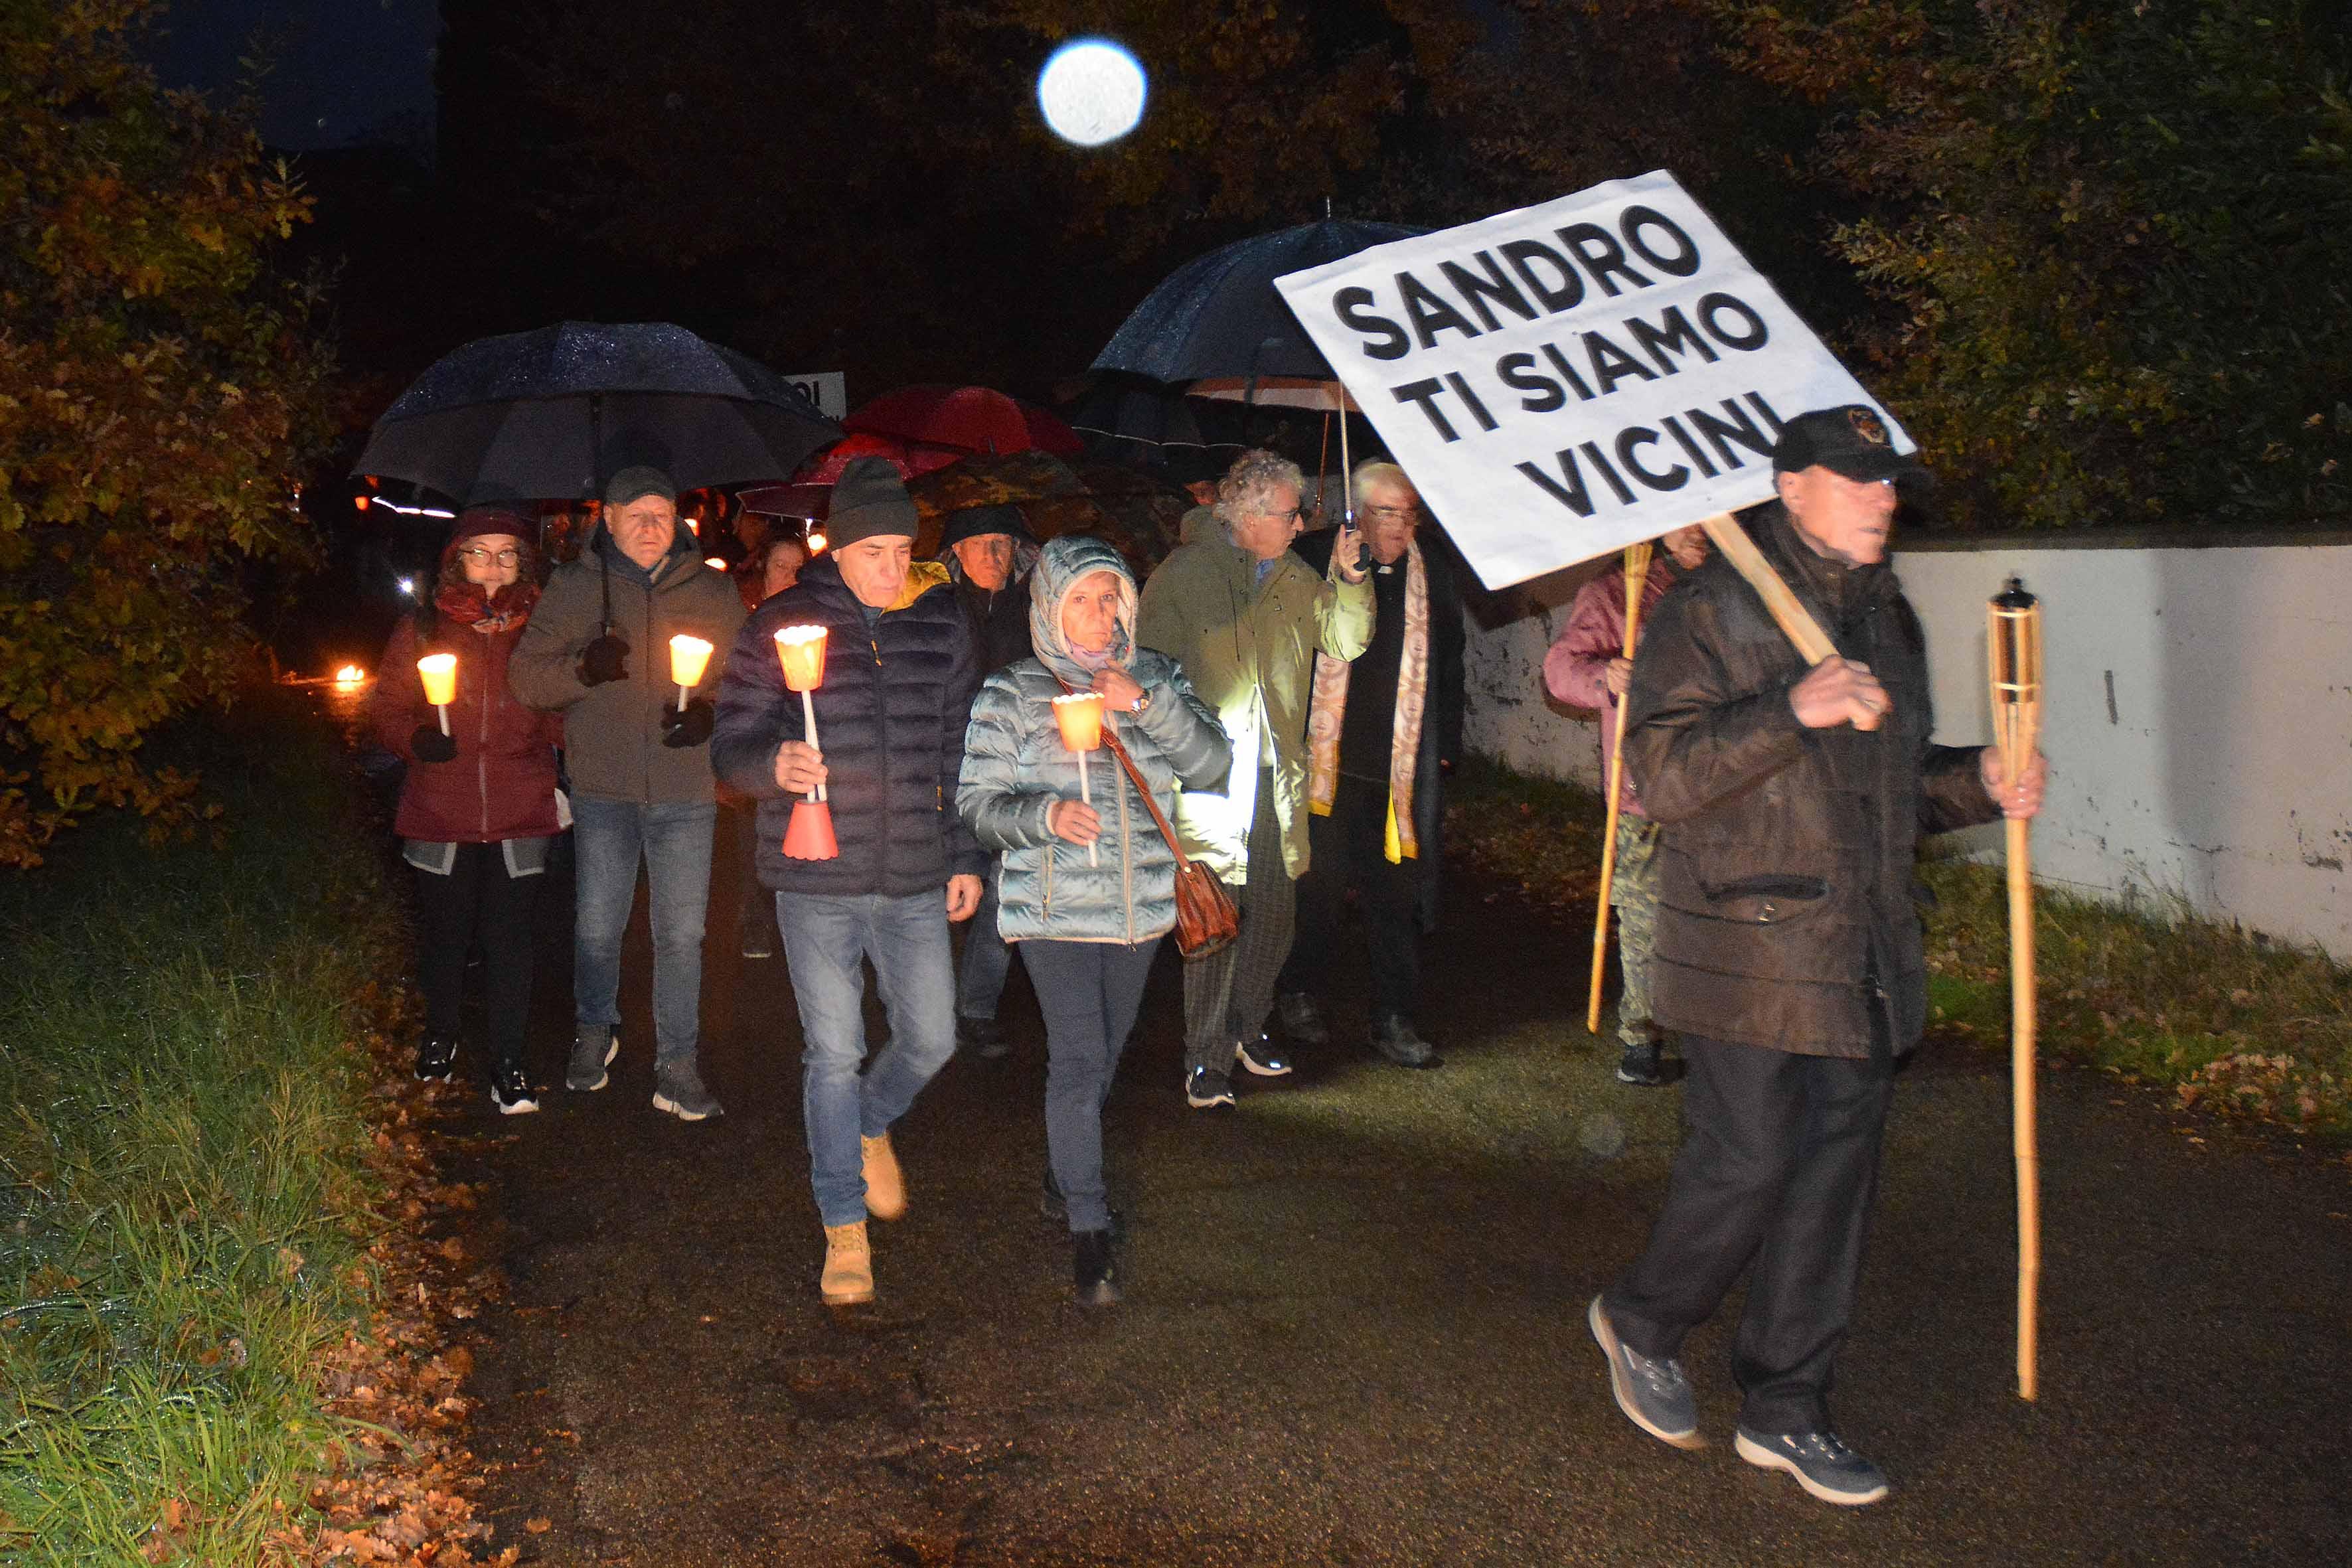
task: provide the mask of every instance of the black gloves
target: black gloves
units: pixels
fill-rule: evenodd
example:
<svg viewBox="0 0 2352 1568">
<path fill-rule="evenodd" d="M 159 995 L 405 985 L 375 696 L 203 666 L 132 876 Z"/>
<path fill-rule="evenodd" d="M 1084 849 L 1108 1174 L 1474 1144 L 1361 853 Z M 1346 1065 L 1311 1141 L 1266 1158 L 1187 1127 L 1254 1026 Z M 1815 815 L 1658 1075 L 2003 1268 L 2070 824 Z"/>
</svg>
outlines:
<svg viewBox="0 0 2352 1568">
<path fill-rule="evenodd" d="M 706 744 L 712 735 L 715 717 L 713 706 L 709 701 L 698 700 L 690 702 L 683 710 L 666 706 L 659 721 L 663 735 L 662 745 L 673 749 L 683 749 Z"/>
<path fill-rule="evenodd" d="M 578 668 L 578 676 L 583 685 L 591 687 L 625 679 L 627 674 L 625 661 L 630 647 L 625 640 L 608 632 L 591 641 L 583 649 Z"/>
<path fill-rule="evenodd" d="M 411 752 L 418 763 L 444 763 L 454 760 L 458 752 L 454 737 L 443 733 L 436 723 L 421 725 L 415 730 L 410 739 Z"/>
</svg>

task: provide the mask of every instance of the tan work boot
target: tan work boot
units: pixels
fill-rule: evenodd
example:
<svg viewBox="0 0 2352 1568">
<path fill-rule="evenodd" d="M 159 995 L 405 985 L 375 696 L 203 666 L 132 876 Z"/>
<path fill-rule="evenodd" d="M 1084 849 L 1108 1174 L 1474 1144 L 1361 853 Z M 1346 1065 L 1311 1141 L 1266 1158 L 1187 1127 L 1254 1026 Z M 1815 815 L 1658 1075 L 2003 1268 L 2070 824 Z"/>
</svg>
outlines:
<svg viewBox="0 0 2352 1568">
<path fill-rule="evenodd" d="M 862 1171 L 866 1192 L 866 1205 L 870 1215 L 887 1221 L 897 1220 L 906 1212 L 907 1201 L 902 1173 L 887 1132 L 872 1139 L 861 1136 Z"/>
<path fill-rule="evenodd" d="M 864 1220 L 846 1225 L 824 1227 L 826 1255 L 821 1279 L 821 1297 L 827 1306 L 839 1306 L 869 1302 L 875 1298 L 870 1247 Z"/>
</svg>

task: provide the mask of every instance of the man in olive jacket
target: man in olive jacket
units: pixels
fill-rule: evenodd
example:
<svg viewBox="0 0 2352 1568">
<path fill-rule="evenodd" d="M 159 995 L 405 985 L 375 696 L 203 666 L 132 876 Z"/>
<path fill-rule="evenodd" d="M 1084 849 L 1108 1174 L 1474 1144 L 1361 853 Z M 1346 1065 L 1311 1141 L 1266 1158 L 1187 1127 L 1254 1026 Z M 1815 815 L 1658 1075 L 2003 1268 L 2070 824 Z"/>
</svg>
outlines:
<svg viewBox="0 0 2352 1568">
<path fill-rule="evenodd" d="M 1264 1040 L 1263 1029 L 1294 933 L 1296 880 L 1308 865 L 1306 730 L 1316 651 L 1351 661 L 1370 644 L 1374 602 L 1355 530 L 1342 530 L 1333 554 L 1335 582 L 1319 575 L 1288 550 L 1301 525 L 1304 479 L 1297 466 L 1269 452 L 1253 449 L 1237 460 L 1219 486 L 1217 506 L 1187 515 L 1184 542 L 1154 571 L 1142 593 L 1137 641 L 1176 658 L 1232 742 L 1233 763 L 1223 792 L 1185 789 L 1179 796 L 1176 824 L 1188 854 L 1202 860 L 1238 895 L 1242 934 L 1221 952 L 1185 965 L 1187 1102 L 1197 1109 L 1233 1105 L 1231 1072 L 1235 1064 L 1258 1076 L 1282 1076 L 1291 1068 Z"/>
<path fill-rule="evenodd" d="M 510 684 L 527 705 L 563 711 L 576 850 L 575 1038 L 566 1081 L 572 1090 L 601 1090 L 620 1047 L 615 1033 L 622 944 L 643 860 L 654 951 L 655 1107 L 692 1122 L 721 1110 L 698 1076 L 699 984 L 716 805 L 709 751 L 713 691 L 746 611 L 727 575 L 709 570 L 692 533 L 677 525 L 675 488 L 660 470 L 637 466 L 615 474 L 606 488 L 604 513 L 578 559 L 557 567 L 510 660 Z M 709 642 L 715 652 L 682 711 L 671 673 L 670 637 L 682 633 Z"/>
<path fill-rule="evenodd" d="M 1774 454 L 1778 496 L 1757 529 L 1759 548 L 1839 649 L 1810 671 L 1738 570 L 1718 557 L 1683 580 L 1662 601 L 1632 671 L 1624 757 L 1650 816 L 1658 823 L 1655 1020 L 1678 1032 L 1686 1062 L 1685 1137 L 1646 1251 L 1588 1312 L 1621 1407 L 1641 1428 L 1675 1446 L 1697 1445 L 1696 1405 L 1677 1358 L 1685 1334 L 1712 1314 L 1738 1276 L 1754 1265 L 1732 1362 L 1743 1396 L 1735 1448 L 1749 1464 L 1790 1472 L 1811 1495 L 1840 1504 L 1866 1504 L 1886 1494 L 1885 1475 L 1838 1439 L 1826 1409 L 1832 1362 L 1850 1321 L 1896 1061 L 1918 1042 L 1927 1005 L 1921 933 L 1910 891 L 1920 836 L 2039 809 L 2041 763 L 2012 784 L 1993 749 L 1937 746 L 1921 627 L 1885 559 L 1898 480 L 1926 477 L 1865 406 L 1813 411 L 1787 424 Z"/>
</svg>

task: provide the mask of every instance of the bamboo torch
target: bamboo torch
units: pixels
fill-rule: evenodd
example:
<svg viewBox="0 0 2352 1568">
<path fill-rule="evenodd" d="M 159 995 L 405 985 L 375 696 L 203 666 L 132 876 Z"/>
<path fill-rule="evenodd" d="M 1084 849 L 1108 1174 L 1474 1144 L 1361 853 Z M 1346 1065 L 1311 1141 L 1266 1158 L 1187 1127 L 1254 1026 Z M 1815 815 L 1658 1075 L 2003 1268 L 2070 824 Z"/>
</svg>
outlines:
<svg viewBox="0 0 2352 1568">
<path fill-rule="evenodd" d="M 1628 703 L 1622 694 L 1616 702 L 1607 794 L 1607 806 L 1592 951 L 1588 1012 L 1588 1033 L 1599 1033 L 1617 830 L 1621 813 L 1623 773 L 1622 748 L 1625 736 Z M 1654 546 L 1646 542 L 1626 547 L 1622 554 L 1625 592 L 1625 625 L 1622 657 L 1631 660 L 1637 650 L 1641 604 Z"/>
<path fill-rule="evenodd" d="M 2017 1373 L 2020 1396 L 2030 1403 L 2037 1398 L 2038 1289 L 2040 1268 L 2038 1152 L 2035 1100 L 2036 986 L 2029 821 L 2011 818 L 2005 823 L 2011 957 L 2013 1133 L 2019 1227 L 2017 1330 Z M 2032 765 L 2038 742 L 2042 677 L 2042 649 L 2040 605 L 2015 576 L 1989 605 L 1989 668 L 1994 735 L 2006 778 L 2014 779 Z"/>
</svg>

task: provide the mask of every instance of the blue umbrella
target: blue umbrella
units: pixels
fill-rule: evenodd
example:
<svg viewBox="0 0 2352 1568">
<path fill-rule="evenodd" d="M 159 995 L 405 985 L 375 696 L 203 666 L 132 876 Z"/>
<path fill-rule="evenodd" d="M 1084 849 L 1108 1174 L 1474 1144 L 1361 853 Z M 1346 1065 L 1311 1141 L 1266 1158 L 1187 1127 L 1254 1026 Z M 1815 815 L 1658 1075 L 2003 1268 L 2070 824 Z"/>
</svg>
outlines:
<svg viewBox="0 0 2352 1568">
<path fill-rule="evenodd" d="M 420 484 L 463 501 L 593 499 L 613 471 L 638 463 L 662 468 L 681 489 L 784 479 L 813 451 L 842 435 L 794 386 L 756 362 L 669 323 L 603 324 L 568 321 L 532 331 L 480 339 L 457 349 L 429 367 L 380 417 L 353 471 Z"/>
</svg>

